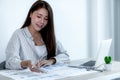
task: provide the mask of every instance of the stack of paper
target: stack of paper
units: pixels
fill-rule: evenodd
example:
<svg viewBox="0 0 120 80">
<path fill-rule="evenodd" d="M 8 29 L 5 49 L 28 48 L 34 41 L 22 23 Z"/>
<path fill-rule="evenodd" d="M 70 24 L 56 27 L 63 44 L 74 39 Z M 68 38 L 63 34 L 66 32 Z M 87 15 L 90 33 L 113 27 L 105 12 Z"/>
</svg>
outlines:
<svg viewBox="0 0 120 80">
<path fill-rule="evenodd" d="M 40 73 L 32 72 L 28 69 L 20 70 L 6 70 L 0 71 L 0 74 L 4 76 L 9 77 L 15 80 L 52 80 L 64 78 L 70 76 L 74 76 L 86 74 L 92 73 L 97 71 L 87 71 L 84 69 L 73 68 L 66 66 L 62 64 L 55 64 L 57 65 L 53 65 L 42 68 L 40 68 L 46 72 L 44 73 Z"/>
</svg>

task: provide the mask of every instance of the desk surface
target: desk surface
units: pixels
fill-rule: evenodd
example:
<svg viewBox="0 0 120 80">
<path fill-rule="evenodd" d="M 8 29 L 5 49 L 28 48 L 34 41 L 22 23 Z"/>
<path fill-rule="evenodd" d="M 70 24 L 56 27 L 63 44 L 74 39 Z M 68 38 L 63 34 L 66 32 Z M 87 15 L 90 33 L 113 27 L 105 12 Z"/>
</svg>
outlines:
<svg viewBox="0 0 120 80">
<path fill-rule="evenodd" d="M 120 67 L 119 69 L 120 63 L 120 62 L 116 62 L 116 61 L 112 63 L 112 70 L 110 71 L 98 72 L 89 74 L 76 76 L 72 76 L 61 79 L 56 79 L 59 80 L 86 80 L 98 77 L 112 74 L 119 73 L 120 71 Z M 5 77 L 5 76 L 0 75 L 0 80 L 13 80 L 13 79 Z"/>
<path fill-rule="evenodd" d="M 119 69 L 120 65 L 120 62 L 114 61 L 112 64 L 112 70 L 110 71 L 106 71 L 93 73 L 83 75 L 75 76 L 71 76 L 66 78 L 60 79 L 57 80 L 85 80 L 92 79 L 98 77 L 103 76 L 107 75 L 105 76 L 117 73 L 120 73 L 120 67 Z"/>
</svg>

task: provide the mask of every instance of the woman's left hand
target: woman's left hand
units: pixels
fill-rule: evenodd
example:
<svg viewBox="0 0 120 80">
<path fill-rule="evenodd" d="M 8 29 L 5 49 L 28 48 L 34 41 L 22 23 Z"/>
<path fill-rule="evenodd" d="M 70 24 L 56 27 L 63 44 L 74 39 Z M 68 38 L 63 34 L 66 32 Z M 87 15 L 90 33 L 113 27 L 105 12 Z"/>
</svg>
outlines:
<svg viewBox="0 0 120 80">
<path fill-rule="evenodd" d="M 44 60 L 40 61 L 35 65 L 40 67 L 44 66 L 51 65 L 55 63 L 55 59 L 50 59 L 48 60 Z"/>
</svg>

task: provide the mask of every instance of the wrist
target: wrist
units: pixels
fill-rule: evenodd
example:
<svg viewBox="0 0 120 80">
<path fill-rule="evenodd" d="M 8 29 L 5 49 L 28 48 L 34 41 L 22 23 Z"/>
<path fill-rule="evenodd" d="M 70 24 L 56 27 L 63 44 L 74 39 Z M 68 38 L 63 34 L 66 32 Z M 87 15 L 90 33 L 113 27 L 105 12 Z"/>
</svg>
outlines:
<svg viewBox="0 0 120 80">
<path fill-rule="evenodd" d="M 28 67 L 30 66 L 28 65 L 32 62 L 29 60 L 25 60 L 27 61 L 22 61 L 21 63 L 21 67 L 24 69 Z"/>
<path fill-rule="evenodd" d="M 48 59 L 52 61 L 52 64 L 55 64 L 56 63 L 56 59 L 54 58 L 52 58 Z"/>
</svg>

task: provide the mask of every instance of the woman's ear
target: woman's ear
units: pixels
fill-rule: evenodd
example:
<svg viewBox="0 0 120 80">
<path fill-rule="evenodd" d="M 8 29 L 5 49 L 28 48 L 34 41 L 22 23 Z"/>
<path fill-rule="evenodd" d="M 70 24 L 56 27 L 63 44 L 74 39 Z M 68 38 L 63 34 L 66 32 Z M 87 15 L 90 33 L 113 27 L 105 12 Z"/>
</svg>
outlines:
<svg viewBox="0 0 120 80">
<path fill-rule="evenodd" d="M 31 12 L 29 17 L 31 18 L 33 13 Z"/>
</svg>

